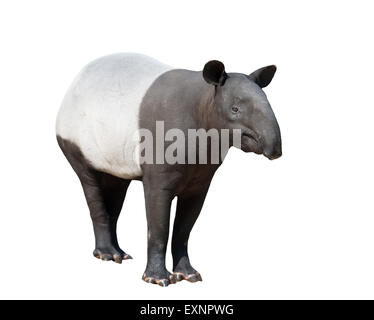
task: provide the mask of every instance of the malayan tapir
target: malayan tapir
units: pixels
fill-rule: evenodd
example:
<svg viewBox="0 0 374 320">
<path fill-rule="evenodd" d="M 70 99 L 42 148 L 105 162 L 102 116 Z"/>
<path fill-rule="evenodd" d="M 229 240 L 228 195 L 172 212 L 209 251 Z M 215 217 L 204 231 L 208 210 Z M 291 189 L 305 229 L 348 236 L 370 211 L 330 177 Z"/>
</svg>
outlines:
<svg viewBox="0 0 374 320">
<path fill-rule="evenodd" d="M 276 70 L 274 65 L 261 68 L 248 75 L 240 73 L 226 73 L 222 62 L 215 60 L 207 62 L 202 71 L 193 71 L 171 67 L 145 55 L 130 53 L 121 53 L 102 57 L 88 64 L 77 76 L 67 92 L 57 117 L 56 132 L 58 143 L 65 156 L 80 179 L 93 223 L 96 247 L 93 253 L 95 257 L 106 261 L 112 260 L 118 263 L 131 257 L 120 248 L 117 240 L 116 225 L 129 184 L 133 180 L 142 180 L 144 188 L 148 234 L 148 258 L 143 280 L 163 286 L 185 279 L 191 282 L 201 281 L 201 275 L 191 266 L 187 249 L 190 232 L 202 208 L 212 178 L 224 157 L 216 163 L 210 161 L 191 163 L 144 162 L 140 161 L 143 150 L 139 146 L 142 140 L 137 132 L 145 128 L 157 137 L 156 122 L 163 121 L 164 131 L 174 128 L 187 135 L 188 130 L 226 129 L 229 133 L 229 147 L 233 145 L 233 132 L 241 131 L 239 148 L 246 152 L 253 152 L 264 155 L 271 160 L 281 156 L 281 136 L 278 123 L 265 94 L 262 89 L 270 83 Z M 169 232 L 170 207 L 174 197 L 178 198 L 172 238 L 173 274 L 166 269 L 165 258 Z M 194 150 L 198 153 L 206 152 L 209 156 L 212 146 L 210 139 L 205 145 L 196 140 Z M 162 152 L 171 145 L 174 141 L 164 141 Z M 187 158 L 191 145 L 184 144 Z"/>
</svg>

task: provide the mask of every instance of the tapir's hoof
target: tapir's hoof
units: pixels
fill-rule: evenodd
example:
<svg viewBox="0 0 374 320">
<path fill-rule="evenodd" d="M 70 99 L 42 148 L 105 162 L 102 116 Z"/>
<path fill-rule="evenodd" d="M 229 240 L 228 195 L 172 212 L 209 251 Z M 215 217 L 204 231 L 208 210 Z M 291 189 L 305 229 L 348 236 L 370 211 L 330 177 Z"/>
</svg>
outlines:
<svg viewBox="0 0 374 320">
<path fill-rule="evenodd" d="M 202 278 L 199 272 L 193 273 L 195 274 L 190 274 L 186 275 L 182 273 L 179 272 L 175 272 L 174 274 L 177 281 L 188 280 L 186 281 L 193 282 L 202 281 Z"/>
<path fill-rule="evenodd" d="M 170 284 L 174 284 L 176 283 L 176 279 L 174 275 L 172 274 L 170 274 L 169 279 L 157 279 L 153 277 L 147 277 L 145 273 L 144 273 L 141 279 L 148 283 L 155 284 L 157 284 L 163 287 L 167 287 Z"/>
<path fill-rule="evenodd" d="M 122 260 L 132 259 L 133 258 L 129 255 L 123 252 L 120 252 L 116 250 L 109 250 L 109 252 L 105 252 L 104 250 L 95 249 L 93 253 L 93 254 L 95 257 L 104 261 L 113 261 L 120 264 L 122 263 Z"/>
</svg>

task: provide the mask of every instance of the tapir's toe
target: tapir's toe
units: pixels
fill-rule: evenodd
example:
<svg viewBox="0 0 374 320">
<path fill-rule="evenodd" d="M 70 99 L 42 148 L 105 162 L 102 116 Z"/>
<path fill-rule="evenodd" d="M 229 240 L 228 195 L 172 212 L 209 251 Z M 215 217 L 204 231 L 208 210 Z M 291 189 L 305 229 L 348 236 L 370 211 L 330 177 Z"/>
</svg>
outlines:
<svg viewBox="0 0 374 320">
<path fill-rule="evenodd" d="M 174 274 L 176 278 L 177 281 L 188 280 L 186 281 L 193 282 L 202 281 L 202 278 L 199 272 L 194 273 L 190 274 L 186 274 L 179 272 L 174 272 Z"/>
<path fill-rule="evenodd" d="M 157 284 L 163 287 L 167 287 L 170 284 L 175 284 L 177 280 L 176 279 L 174 275 L 170 273 L 167 274 L 169 274 L 168 278 L 162 278 L 160 279 L 156 277 L 148 276 L 147 276 L 145 272 L 142 277 L 142 281 L 143 280 L 148 283 L 155 284 Z"/>
<path fill-rule="evenodd" d="M 120 264 L 122 263 L 122 260 L 132 259 L 132 257 L 124 252 L 120 249 L 111 248 L 109 249 L 95 249 L 93 253 L 95 257 L 104 261 L 113 261 Z"/>
</svg>

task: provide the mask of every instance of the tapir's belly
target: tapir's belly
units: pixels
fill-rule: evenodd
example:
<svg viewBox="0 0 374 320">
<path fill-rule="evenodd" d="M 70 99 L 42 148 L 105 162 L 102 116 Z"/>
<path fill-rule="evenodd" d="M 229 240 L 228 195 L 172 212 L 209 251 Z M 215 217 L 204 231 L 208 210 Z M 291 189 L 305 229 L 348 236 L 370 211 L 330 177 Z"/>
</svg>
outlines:
<svg viewBox="0 0 374 320">
<path fill-rule="evenodd" d="M 95 169 L 123 178 L 129 179 L 143 176 L 139 160 L 139 136 L 137 132 L 139 128 L 139 111 L 142 99 L 147 90 L 160 75 L 172 68 L 146 56 L 135 54 L 116 54 L 101 58 L 92 62 L 81 71 L 67 92 L 59 112 L 56 125 L 56 135 L 77 145 L 87 160 Z"/>
</svg>

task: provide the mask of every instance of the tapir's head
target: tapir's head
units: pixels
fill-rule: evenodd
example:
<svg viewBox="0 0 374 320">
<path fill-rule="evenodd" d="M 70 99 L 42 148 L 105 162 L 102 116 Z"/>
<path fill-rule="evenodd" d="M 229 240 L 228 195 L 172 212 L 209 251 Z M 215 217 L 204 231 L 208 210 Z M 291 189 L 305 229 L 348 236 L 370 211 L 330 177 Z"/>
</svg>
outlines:
<svg viewBox="0 0 374 320">
<path fill-rule="evenodd" d="M 277 68 L 273 65 L 259 69 L 248 75 L 237 73 L 226 73 L 223 63 L 215 60 L 207 63 L 204 68 L 203 73 L 203 78 L 207 82 L 215 87 L 215 93 L 213 105 L 214 112 L 217 112 L 221 128 L 234 129 L 241 129 L 241 149 L 246 152 L 254 152 L 258 154 L 263 154 L 268 158 L 272 160 L 280 157 L 282 153 L 281 148 L 281 136 L 278 123 L 268 100 L 262 88 L 266 87 L 271 81 Z"/>
</svg>

